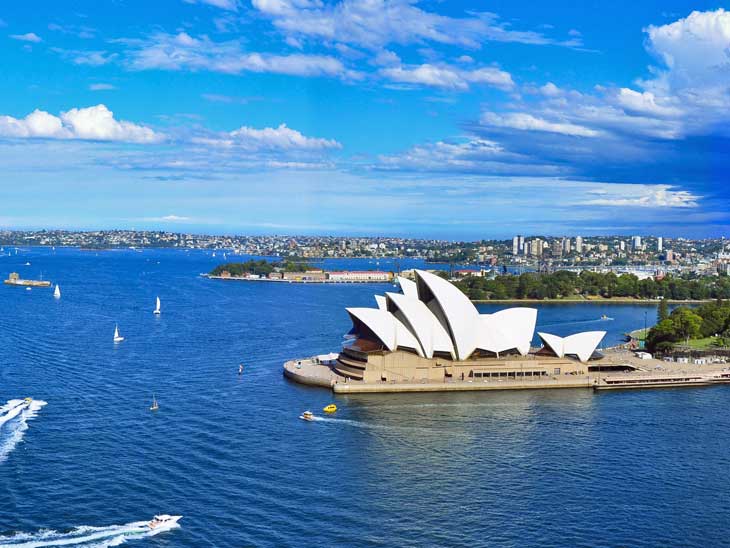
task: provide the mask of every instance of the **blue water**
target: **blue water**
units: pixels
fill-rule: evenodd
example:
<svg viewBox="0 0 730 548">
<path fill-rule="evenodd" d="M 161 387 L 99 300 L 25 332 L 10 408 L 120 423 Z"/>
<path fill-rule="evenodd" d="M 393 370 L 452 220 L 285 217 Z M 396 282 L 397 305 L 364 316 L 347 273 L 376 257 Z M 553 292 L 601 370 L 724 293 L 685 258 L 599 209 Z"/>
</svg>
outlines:
<svg viewBox="0 0 730 548">
<path fill-rule="evenodd" d="M 47 402 L 34 416 L 0 425 L 0 445 L 13 436 L 21 438 L 0 465 L 0 544 L 42 545 L 43 539 L 89 539 L 88 546 L 106 546 L 125 541 L 131 546 L 220 547 L 263 546 L 728 546 L 729 465 L 730 387 L 593 394 L 586 390 L 539 391 L 469 394 L 427 394 L 335 397 L 325 390 L 300 386 L 282 379 L 281 366 L 286 359 L 338 349 L 349 325 L 344 306 L 373 306 L 372 294 L 388 286 L 267 284 L 208 281 L 197 276 L 219 262 L 203 251 L 125 251 L 31 250 L 0 258 L 0 274 L 16 270 L 30 277 L 42 274 L 61 285 L 62 299 L 54 300 L 49 289 L 0 288 L 0 403 L 28 395 Z M 593 328 L 609 329 L 608 342 L 620 341 L 621 332 L 643 326 L 645 307 L 629 305 L 540 305 L 540 326 L 557 334 Z M 184 515 L 179 528 L 145 538 L 131 533 L 134 523 L 161 512 Z M 303 409 L 318 410 L 334 400 L 341 410 L 330 420 L 306 423 L 296 418 Z M 127 340 L 116 346 L 111 341 L 115 322 Z M 156 294 L 162 298 L 162 316 L 151 315 Z M 162 408 L 155 414 L 148 410 L 154 391 Z M 246 364 L 243 377 L 236 375 L 240 361 Z M 616 320 L 599 322 L 604 312 Z"/>
</svg>

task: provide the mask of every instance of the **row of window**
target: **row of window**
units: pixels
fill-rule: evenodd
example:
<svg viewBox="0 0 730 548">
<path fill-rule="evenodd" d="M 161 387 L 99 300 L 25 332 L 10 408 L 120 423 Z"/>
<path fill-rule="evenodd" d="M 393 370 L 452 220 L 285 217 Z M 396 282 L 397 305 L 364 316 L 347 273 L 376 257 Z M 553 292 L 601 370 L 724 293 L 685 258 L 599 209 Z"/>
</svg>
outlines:
<svg viewBox="0 0 730 548">
<path fill-rule="evenodd" d="M 486 372 L 476 371 L 472 373 L 474 378 L 493 378 L 497 377 L 502 378 L 534 377 L 532 376 L 539 377 L 548 375 L 547 371 L 524 371 L 502 372 Z M 560 369 L 556 368 L 554 374 L 560 374 Z"/>
</svg>

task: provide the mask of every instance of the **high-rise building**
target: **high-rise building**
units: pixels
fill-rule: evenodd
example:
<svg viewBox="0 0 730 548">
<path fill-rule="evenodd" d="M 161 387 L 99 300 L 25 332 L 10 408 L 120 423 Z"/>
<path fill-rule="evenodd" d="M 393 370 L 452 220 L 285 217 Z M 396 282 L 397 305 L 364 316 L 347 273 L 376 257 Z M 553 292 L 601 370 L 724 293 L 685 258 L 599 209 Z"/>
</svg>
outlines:
<svg viewBox="0 0 730 548">
<path fill-rule="evenodd" d="M 519 236 L 514 236 L 512 242 L 512 255 L 514 256 L 518 255 L 519 251 L 519 242 L 520 236 L 518 235 Z"/>
<path fill-rule="evenodd" d="M 663 239 L 662 237 L 658 237 L 657 240 L 657 251 L 661 253 L 663 249 Z"/>
<path fill-rule="evenodd" d="M 578 254 L 582 253 L 583 249 L 583 240 L 581 236 L 577 236 L 575 240 L 575 250 Z"/>
<path fill-rule="evenodd" d="M 635 251 L 640 251 L 642 247 L 642 243 L 641 236 L 633 236 L 632 239 L 632 250 Z"/>
<path fill-rule="evenodd" d="M 562 243 L 562 250 L 564 255 L 566 255 L 570 254 L 571 250 L 571 242 L 570 238 L 564 237 L 563 236 Z"/>
<path fill-rule="evenodd" d="M 523 254 L 526 252 L 525 247 L 525 241 L 524 236 L 519 235 L 521 236 L 518 236 L 518 252 Z"/>
<path fill-rule="evenodd" d="M 619 247 L 620 251 L 625 251 L 626 249 L 626 242 L 622 240 L 619 243 Z"/>
<path fill-rule="evenodd" d="M 551 248 L 551 252 L 554 257 L 558 257 L 562 256 L 562 243 L 561 241 L 556 239 L 557 240 L 553 240 Z"/>
</svg>

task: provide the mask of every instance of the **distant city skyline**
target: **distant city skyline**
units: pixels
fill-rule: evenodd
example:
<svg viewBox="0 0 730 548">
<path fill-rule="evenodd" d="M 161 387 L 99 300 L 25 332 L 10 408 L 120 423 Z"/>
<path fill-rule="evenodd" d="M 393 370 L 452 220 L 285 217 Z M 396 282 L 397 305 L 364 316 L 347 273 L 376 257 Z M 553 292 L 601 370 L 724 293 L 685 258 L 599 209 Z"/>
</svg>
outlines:
<svg viewBox="0 0 730 548">
<path fill-rule="evenodd" d="M 407 0 L 308 2 L 285 0 L 173 0 L 103 3 L 81 0 L 70 9 L 62 3 L 16 4 L 0 7 L 0 50 L 3 64 L 0 109 L 0 228 L 147 229 L 213 234 L 385 235 L 449 240 L 510 239 L 517 233 L 572 236 L 615 235 L 704 238 L 730 235 L 730 75 L 727 52 L 730 47 L 730 13 L 707 1 L 619 2 L 578 6 L 562 1 L 541 5 L 493 0 L 475 9 L 469 2 Z"/>
</svg>

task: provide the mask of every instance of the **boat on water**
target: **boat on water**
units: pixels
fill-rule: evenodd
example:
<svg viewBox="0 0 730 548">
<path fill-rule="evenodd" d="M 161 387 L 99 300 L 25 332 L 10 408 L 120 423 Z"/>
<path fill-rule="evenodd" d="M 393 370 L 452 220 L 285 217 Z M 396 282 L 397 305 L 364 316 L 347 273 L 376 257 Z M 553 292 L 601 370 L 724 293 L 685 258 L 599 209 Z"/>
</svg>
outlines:
<svg viewBox="0 0 730 548">
<path fill-rule="evenodd" d="M 307 421 L 313 421 L 314 419 L 314 414 L 310 411 L 304 411 L 300 417 L 300 419 Z"/>
<path fill-rule="evenodd" d="M 115 327 L 113 340 L 116 344 L 117 343 L 124 341 L 124 337 L 120 336 L 119 332 L 118 327 L 116 324 Z"/>
<path fill-rule="evenodd" d="M 323 408 L 323 411 L 327 413 L 333 413 L 337 411 L 337 406 L 334 404 L 329 404 Z"/>
<path fill-rule="evenodd" d="M 176 516 L 164 514 L 159 515 L 155 515 L 151 521 L 147 523 L 147 527 L 152 530 L 158 529 L 165 526 L 170 526 L 175 524 L 184 516 Z"/>
<path fill-rule="evenodd" d="M 27 262 L 23 265 L 26 266 L 31 266 L 31 263 L 29 262 Z"/>
<path fill-rule="evenodd" d="M 61 295 L 61 293 L 60 288 L 58 284 L 56 284 L 53 295 L 55 299 L 60 299 Z"/>
<path fill-rule="evenodd" d="M 605 321 L 612 320 L 613 320 L 613 318 L 606 315 L 607 314 L 602 314 L 602 315 L 600 319 Z"/>
<path fill-rule="evenodd" d="M 156 307 L 153 312 L 153 314 L 158 315 L 162 314 L 161 313 L 161 304 L 159 296 L 157 297 L 156 298 Z"/>
<path fill-rule="evenodd" d="M 153 399 L 152 404 L 150 408 L 151 411 L 155 411 L 159 409 L 159 405 L 153 393 Z"/>
</svg>

